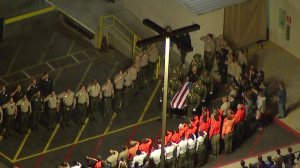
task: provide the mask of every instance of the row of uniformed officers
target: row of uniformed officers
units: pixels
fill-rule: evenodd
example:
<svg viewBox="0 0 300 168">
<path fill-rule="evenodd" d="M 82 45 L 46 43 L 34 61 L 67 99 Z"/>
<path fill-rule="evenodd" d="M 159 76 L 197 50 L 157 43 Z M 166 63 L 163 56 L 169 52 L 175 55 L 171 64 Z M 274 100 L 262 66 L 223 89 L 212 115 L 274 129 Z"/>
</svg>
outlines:
<svg viewBox="0 0 300 168">
<path fill-rule="evenodd" d="M 16 90 L 10 94 L 7 94 L 5 86 L 2 86 L 0 92 L 0 127 L 7 135 L 11 135 L 15 119 L 18 119 L 21 133 L 26 133 L 28 129 L 28 121 L 30 120 L 30 127 L 38 130 L 41 116 L 43 111 L 47 112 L 48 128 L 53 129 L 56 122 L 56 117 L 59 116 L 62 127 L 69 126 L 72 112 L 76 107 L 77 115 L 77 121 L 84 125 L 87 115 L 92 122 L 96 120 L 95 114 L 98 108 L 99 103 L 102 99 L 104 107 L 102 114 L 103 118 L 109 116 L 115 111 L 118 112 L 123 109 L 128 107 L 131 103 L 134 95 L 138 90 L 142 88 L 145 81 L 154 82 L 156 66 L 159 58 L 158 51 L 154 43 L 146 48 L 136 56 L 134 62 L 129 68 L 124 71 L 119 71 L 112 80 L 109 79 L 101 86 L 95 78 L 86 88 L 83 84 L 78 92 L 74 92 L 69 88 L 57 95 L 53 89 L 53 83 L 47 72 L 46 72 L 39 83 L 33 78 L 32 83 L 27 87 L 27 94 L 23 93 L 20 85 L 17 86 Z"/>
</svg>

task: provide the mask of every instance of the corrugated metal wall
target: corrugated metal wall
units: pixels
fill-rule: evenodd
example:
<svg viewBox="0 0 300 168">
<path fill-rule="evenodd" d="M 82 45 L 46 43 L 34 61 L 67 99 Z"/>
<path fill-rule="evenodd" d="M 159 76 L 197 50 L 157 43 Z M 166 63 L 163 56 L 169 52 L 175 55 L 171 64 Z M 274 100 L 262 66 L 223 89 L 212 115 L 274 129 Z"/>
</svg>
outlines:
<svg viewBox="0 0 300 168">
<path fill-rule="evenodd" d="M 249 0 L 176 0 L 178 3 L 190 9 L 195 12 L 195 13 L 199 15 L 210 11 L 226 7 L 240 3 L 248 1 Z"/>
</svg>

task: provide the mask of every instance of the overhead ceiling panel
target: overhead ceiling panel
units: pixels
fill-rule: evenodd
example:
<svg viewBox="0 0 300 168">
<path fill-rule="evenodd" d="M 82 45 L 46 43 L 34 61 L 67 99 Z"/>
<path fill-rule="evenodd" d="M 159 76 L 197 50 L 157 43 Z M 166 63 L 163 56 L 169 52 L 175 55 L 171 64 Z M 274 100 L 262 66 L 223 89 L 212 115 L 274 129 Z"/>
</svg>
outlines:
<svg viewBox="0 0 300 168">
<path fill-rule="evenodd" d="M 190 9 L 196 13 L 197 15 L 201 14 L 214 10 L 230 6 L 248 1 L 249 0 L 176 0 L 178 3 Z"/>
</svg>

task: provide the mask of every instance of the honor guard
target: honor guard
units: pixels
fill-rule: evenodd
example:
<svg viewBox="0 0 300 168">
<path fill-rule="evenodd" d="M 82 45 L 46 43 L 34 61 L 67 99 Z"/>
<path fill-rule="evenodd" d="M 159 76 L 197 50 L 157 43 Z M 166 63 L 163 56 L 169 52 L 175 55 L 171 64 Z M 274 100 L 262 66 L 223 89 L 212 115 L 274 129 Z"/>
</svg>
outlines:
<svg viewBox="0 0 300 168">
<path fill-rule="evenodd" d="M 142 51 L 141 60 L 141 68 L 140 72 L 141 84 L 139 87 L 140 88 L 142 88 L 147 76 L 148 71 L 147 67 L 148 69 L 148 59 L 149 61 L 148 55 L 146 50 L 144 50 Z"/>
<path fill-rule="evenodd" d="M 200 79 L 202 81 L 202 85 L 203 83 L 207 88 L 207 92 L 208 90 L 209 95 L 212 95 L 214 91 L 214 83 L 212 77 L 207 73 L 209 72 L 205 71 L 201 74 Z"/>
<path fill-rule="evenodd" d="M 203 60 L 201 59 L 202 55 L 197 53 L 197 55 L 196 53 L 193 57 L 193 61 L 192 59 L 190 66 L 190 70 L 191 70 L 193 66 L 197 66 L 197 70 L 198 69 L 200 73 L 205 69 L 205 65 Z"/>
<path fill-rule="evenodd" d="M 13 98 L 10 98 L 8 102 L 2 106 L 2 110 L 3 108 L 6 112 L 7 113 L 6 118 L 6 134 L 10 136 L 12 136 L 11 132 L 13 128 L 14 124 L 14 121 L 17 115 L 17 107 L 15 103 Z"/>
<path fill-rule="evenodd" d="M 44 111 L 43 100 L 41 96 L 41 95 L 40 91 L 36 91 L 38 92 L 33 95 L 32 95 L 31 99 L 30 103 L 31 101 L 32 110 L 31 119 L 32 129 L 36 129 L 37 130 L 39 129 L 39 125 L 41 116 L 41 113 Z"/>
<path fill-rule="evenodd" d="M 53 90 L 53 82 L 51 78 L 50 78 L 48 73 L 46 72 L 45 72 L 41 80 L 40 79 L 40 83 L 41 95 L 44 97 L 48 96 Z"/>
<path fill-rule="evenodd" d="M 188 122 L 191 117 L 193 112 L 196 112 L 198 106 L 199 106 L 201 99 L 200 101 L 200 97 L 199 95 L 196 91 L 192 89 L 192 91 L 191 89 L 187 97 L 187 121 L 188 119 Z"/>
<path fill-rule="evenodd" d="M 45 104 L 46 102 L 48 106 L 47 108 L 48 114 L 48 127 L 49 129 L 53 129 L 54 128 L 55 120 L 56 115 L 59 110 L 59 101 L 57 97 L 57 96 L 53 90 L 50 95 L 47 96 L 44 100 Z"/>
<path fill-rule="evenodd" d="M 21 133 L 26 133 L 28 128 L 28 124 L 29 116 L 30 114 L 31 116 L 32 110 L 31 104 L 27 98 L 26 94 L 25 96 L 24 94 L 23 98 L 18 101 L 16 105 L 19 107 L 20 107 L 21 123 L 21 130 L 20 128 Z"/>
<path fill-rule="evenodd" d="M 149 57 L 149 63 L 148 78 L 149 82 L 153 82 L 154 78 L 155 78 L 156 66 L 158 62 L 159 59 L 158 50 L 155 44 L 151 44 L 147 49 L 147 53 Z"/>
<path fill-rule="evenodd" d="M 112 100 L 114 96 L 114 88 L 112 83 L 110 79 L 108 79 L 104 85 L 102 87 L 103 96 L 104 100 L 104 108 L 103 117 L 106 117 L 111 115 L 112 111 Z"/>
<path fill-rule="evenodd" d="M 9 96 L 6 91 L 6 87 L 4 85 L 1 87 L 0 96 L 0 106 L 1 106 L 8 102 L 9 100 Z"/>
<path fill-rule="evenodd" d="M 114 100 L 114 110 L 119 111 L 121 110 L 123 104 L 124 96 L 124 75 L 122 71 L 120 71 L 114 78 L 115 93 Z"/>
<path fill-rule="evenodd" d="M 10 96 L 14 98 L 14 102 L 15 100 L 16 102 L 23 98 L 24 94 L 23 94 L 21 85 L 19 83 L 16 88 L 10 95 Z"/>
<path fill-rule="evenodd" d="M 197 82 L 192 85 L 192 89 L 194 89 L 197 94 L 198 92 L 199 97 L 200 96 L 202 104 L 203 103 L 205 103 L 207 96 L 207 88 L 206 86 L 202 84 L 201 80 L 198 80 Z"/>
<path fill-rule="evenodd" d="M 62 101 L 63 110 L 62 111 L 62 127 L 67 126 L 69 126 L 69 122 L 71 118 L 71 112 L 73 108 L 74 110 L 76 103 L 76 101 L 74 92 L 70 90 L 70 88 L 67 89 L 67 90 L 58 95 L 58 99 L 61 101 Z"/>
<path fill-rule="evenodd" d="M 124 88 L 125 86 L 124 94 L 124 108 L 127 108 L 129 106 L 132 101 L 133 97 L 133 85 L 132 87 L 133 82 L 136 78 L 136 69 L 134 65 L 132 65 L 132 66 L 128 68 L 126 72 L 124 74 Z"/>
<path fill-rule="evenodd" d="M 88 85 L 87 90 L 87 91 L 89 94 L 90 108 L 90 112 L 89 116 L 91 120 L 92 121 L 96 121 L 96 119 L 95 114 L 98 108 L 99 101 L 102 97 L 101 87 L 95 78 L 92 83 Z"/>
<path fill-rule="evenodd" d="M 40 90 L 39 86 L 36 81 L 36 79 L 32 79 L 32 83 L 27 87 L 27 95 L 29 99 L 32 99 L 30 98 Z"/>
<path fill-rule="evenodd" d="M 85 123 L 86 113 L 87 115 L 86 111 L 87 113 L 87 108 L 89 105 L 89 96 L 84 85 L 83 84 L 81 88 L 75 95 L 77 99 L 77 103 L 76 103 L 78 115 L 79 119 L 81 124 L 84 124 Z"/>
</svg>

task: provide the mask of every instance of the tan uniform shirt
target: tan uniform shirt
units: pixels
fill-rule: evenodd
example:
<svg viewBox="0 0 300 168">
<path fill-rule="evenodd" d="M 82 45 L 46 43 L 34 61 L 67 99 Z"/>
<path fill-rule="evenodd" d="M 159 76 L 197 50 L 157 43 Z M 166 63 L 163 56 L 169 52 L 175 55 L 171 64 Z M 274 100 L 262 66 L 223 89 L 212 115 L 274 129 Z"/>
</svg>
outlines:
<svg viewBox="0 0 300 168">
<path fill-rule="evenodd" d="M 31 103 L 27 100 L 20 99 L 17 103 L 16 105 L 20 107 L 22 113 L 26 113 L 30 112 L 31 114 L 32 110 L 31 107 Z"/>
<path fill-rule="evenodd" d="M 215 44 L 214 40 L 207 36 L 202 37 L 200 38 L 203 42 L 204 40 L 205 45 L 204 46 L 205 51 L 209 52 L 213 52 L 215 49 Z"/>
<path fill-rule="evenodd" d="M 132 67 L 128 69 L 128 73 L 129 73 L 132 81 L 135 81 L 137 77 L 137 72 L 138 72 L 135 67 Z"/>
<path fill-rule="evenodd" d="M 118 152 L 116 151 L 113 152 L 115 153 L 111 155 L 106 159 L 111 165 L 111 167 L 115 167 L 117 165 L 118 161 Z"/>
<path fill-rule="evenodd" d="M 128 71 L 124 74 L 124 85 L 127 86 L 127 87 L 132 85 L 133 79 L 132 81 L 132 76 L 130 72 L 131 67 L 130 69 L 129 67 Z"/>
<path fill-rule="evenodd" d="M 114 84 L 116 89 L 122 89 L 124 84 L 124 75 L 120 73 L 116 75 L 114 79 Z"/>
<path fill-rule="evenodd" d="M 86 90 L 80 90 L 74 95 L 77 97 L 77 101 L 79 104 L 83 104 L 87 103 L 88 106 L 89 104 L 89 96 Z"/>
<path fill-rule="evenodd" d="M 0 108 L 0 125 L 2 123 L 3 119 L 3 111 L 1 107 Z"/>
<path fill-rule="evenodd" d="M 149 56 L 149 62 L 154 63 L 156 63 L 157 62 L 159 57 L 157 48 L 155 47 L 149 47 L 147 51 L 147 52 Z"/>
<path fill-rule="evenodd" d="M 141 67 L 144 67 L 148 65 L 148 54 L 147 53 L 143 53 L 141 56 Z"/>
<path fill-rule="evenodd" d="M 141 66 L 141 55 L 137 55 L 135 58 L 134 65 L 135 63 L 137 74 L 140 70 Z"/>
<path fill-rule="evenodd" d="M 59 102 L 56 95 L 54 96 L 48 95 L 44 100 L 44 102 L 48 102 L 48 107 L 51 109 L 57 108 L 57 106 Z"/>
<path fill-rule="evenodd" d="M 16 115 L 17 109 L 16 105 L 13 101 L 13 103 L 7 103 L 1 107 L 4 109 L 6 109 L 8 115 Z"/>
<path fill-rule="evenodd" d="M 119 153 L 118 160 L 121 160 L 121 158 L 125 158 L 123 159 L 126 160 L 128 159 L 128 149 L 127 149 L 125 150 L 124 150 Z"/>
<path fill-rule="evenodd" d="M 104 97 L 110 97 L 114 95 L 114 91 L 113 84 L 111 83 L 106 82 L 102 87 L 102 90 Z"/>
<path fill-rule="evenodd" d="M 71 105 L 75 106 L 75 99 L 74 95 L 75 96 L 74 92 L 70 91 L 71 92 L 64 92 L 59 95 L 58 94 L 58 99 L 62 100 L 64 105 L 67 106 L 73 106 Z"/>
<path fill-rule="evenodd" d="M 95 83 L 97 84 L 92 84 L 88 86 L 87 91 L 89 94 L 89 96 L 93 97 L 97 97 L 100 96 L 101 98 L 101 88 L 99 84 L 100 83 Z"/>
</svg>

